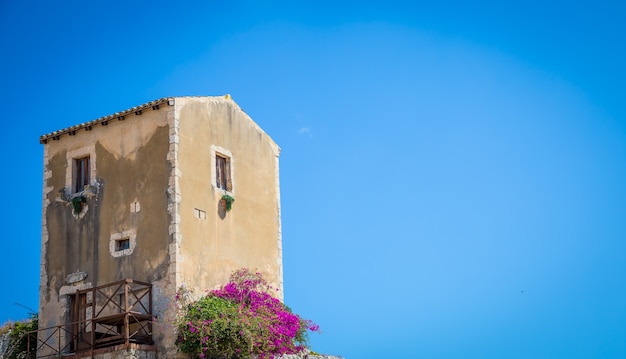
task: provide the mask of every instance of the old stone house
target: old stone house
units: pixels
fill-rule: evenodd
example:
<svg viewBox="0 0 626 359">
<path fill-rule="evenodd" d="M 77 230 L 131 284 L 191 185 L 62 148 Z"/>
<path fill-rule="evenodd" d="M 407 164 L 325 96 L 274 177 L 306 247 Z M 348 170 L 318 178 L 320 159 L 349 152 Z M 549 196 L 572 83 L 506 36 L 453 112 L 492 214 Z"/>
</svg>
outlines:
<svg viewBox="0 0 626 359">
<path fill-rule="evenodd" d="M 233 270 L 244 267 L 261 271 L 282 291 L 282 268 L 278 146 L 228 95 L 221 97 L 178 97 L 164 98 L 41 136 L 40 141 L 44 147 L 44 172 L 39 327 L 39 342 L 38 357 L 65 355 L 116 358 L 134 357 L 159 358 L 176 358 L 172 321 L 174 296 L 181 285 L 193 289 L 211 289 L 225 283 Z M 228 211 L 225 200 L 235 199 Z"/>
</svg>

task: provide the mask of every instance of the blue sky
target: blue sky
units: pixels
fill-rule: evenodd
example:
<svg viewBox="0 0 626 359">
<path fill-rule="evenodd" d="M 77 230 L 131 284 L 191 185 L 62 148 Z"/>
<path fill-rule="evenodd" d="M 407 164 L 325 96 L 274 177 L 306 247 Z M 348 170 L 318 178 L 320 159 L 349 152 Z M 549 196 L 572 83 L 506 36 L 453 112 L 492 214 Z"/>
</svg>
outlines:
<svg viewBox="0 0 626 359">
<path fill-rule="evenodd" d="M 43 2 L 0 0 L 2 124 L 6 169 L 0 185 L 13 196 L 5 200 L 3 220 L 5 231 L 4 250 L 0 252 L 0 281 L 6 286 L 0 299 L 0 321 L 27 317 L 26 307 L 37 309 L 42 185 L 42 146 L 37 142 L 40 135 L 166 96 L 229 94 L 281 147 L 281 188 L 283 219 L 285 301 L 298 313 L 319 323 L 324 333 L 311 336 L 313 350 L 352 358 L 626 358 L 626 91 L 626 6 L 618 1 L 538 2 L 333 2 L 323 1 L 217 2 L 165 1 Z"/>
</svg>

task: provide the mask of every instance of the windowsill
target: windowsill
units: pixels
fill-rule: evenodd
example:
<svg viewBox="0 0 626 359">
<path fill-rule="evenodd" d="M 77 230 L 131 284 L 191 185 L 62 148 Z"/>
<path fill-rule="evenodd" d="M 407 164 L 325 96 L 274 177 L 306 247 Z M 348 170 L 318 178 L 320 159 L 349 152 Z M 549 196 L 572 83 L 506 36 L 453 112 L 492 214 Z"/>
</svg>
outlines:
<svg viewBox="0 0 626 359">
<path fill-rule="evenodd" d="M 214 189 L 219 192 L 217 192 L 218 196 L 218 199 L 225 195 L 232 196 L 230 197 L 235 197 L 234 191 L 228 191 L 218 187 L 214 186 Z"/>
<path fill-rule="evenodd" d="M 90 185 L 86 185 L 84 190 L 70 195 L 70 199 L 72 199 L 76 197 L 83 196 L 87 198 L 91 198 L 95 197 L 97 193 L 97 189 L 94 186 Z"/>
<path fill-rule="evenodd" d="M 75 198 L 79 197 L 92 198 L 97 195 L 97 188 L 91 185 L 87 185 L 83 191 L 70 194 L 66 194 L 65 191 L 58 192 L 54 201 L 67 204 L 71 202 Z"/>
</svg>

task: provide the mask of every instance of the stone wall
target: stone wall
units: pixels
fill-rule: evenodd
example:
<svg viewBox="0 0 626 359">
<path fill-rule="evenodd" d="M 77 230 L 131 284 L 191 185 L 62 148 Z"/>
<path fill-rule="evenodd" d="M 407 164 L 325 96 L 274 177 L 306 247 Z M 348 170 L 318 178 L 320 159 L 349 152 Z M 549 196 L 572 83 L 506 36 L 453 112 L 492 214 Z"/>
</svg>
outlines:
<svg viewBox="0 0 626 359">
<path fill-rule="evenodd" d="M 156 359 L 156 351 L 148 351 L 137 349 L 129 349 L 127 350 L 122 350 L 114 352 L 99 354 L 95 354 L 93 359 Z"/>
<path fill-rule="evenodd" d="M 125 349 L 94 354 L 93 359 L 157 359 L 157 353 L 153 350 L 146 350 L 134 348 L 131 348 L 127 350 Z M 279 357 L 275 357 L 274 359 L 344 359 L 343 357 L 328 355 L 319 355 L 307 354 L 305 355 L 283 355 Z M 0 335 L 0 359 L 6 358 L 8 346 L 10 340 L 9 333 Z M 88 355 L 81 358 L 85 359 L 90 359 L 92 358 Z M 75 356 L 71 357 L 75 359 Z"/>
<path fill-rule="evenodd" d="M 5 358 L 9 348 L 8 347 L 10 343 L 10 331 L 6 333 L 1 335 L 0 336 L 0 359 L 4 359 Z"/>
</svg>

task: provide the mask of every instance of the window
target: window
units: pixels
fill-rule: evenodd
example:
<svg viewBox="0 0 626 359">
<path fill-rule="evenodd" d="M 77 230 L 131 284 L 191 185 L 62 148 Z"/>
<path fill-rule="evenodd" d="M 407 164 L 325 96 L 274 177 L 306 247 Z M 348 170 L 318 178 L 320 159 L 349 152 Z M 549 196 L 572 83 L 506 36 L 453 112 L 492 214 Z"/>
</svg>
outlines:
<svg viewBox="0 0 626 359">
<path fill-rule="evenodd" d="M 90 184 L 90 156 L 74 159 L 74 192 L 82 192 L 85 186 Z"/>
<path fill-rule="evenodd" d="M 228 192 L 230 194 L 234 194 L 236 185 L 234 179 L 236 171 L 234 158 L 232 154 L 228 149 L 215 145 L 211 145 L 210 154 L 210 164 L 211 174 L 210 183 L 213 189 L 217 189 L 220 197 L 224 192 Z"/>
<path fill-rule="evenodd" d="M 128 249 L 130 249 L 130 239 L 128 238 L 121 238 L 123 239 L 119 239 L 115 240 L 115 249 L 116 251 L 120 251 Z"/>
<path fill-rule="evenodd" d="M 231 173 L 230 158 L 220 154 L 216 154 L 215 158 L 216 172 L 216 186 L 221 189 L 228 191 L 232 191 L 232 182 Z"/>
<path fill-rule="evenodd" d="M 117 258 L 130 255 L 133 253 L 136 246 L 136 234 L 134 230 L 111 234 L 109 245 L 110 254 L 114 257 Z"/>
<path fill-rule="evenodd" d="M 71 194 L 83 192 L 86 185 L 94 184 L 97 176 L 96 171 L 97 157 L 96 159 L 95 144 L 90 144 L 85 146 L 66 151 L 66 160 L 65 185 L 67 193 Z"/>
</svg>

